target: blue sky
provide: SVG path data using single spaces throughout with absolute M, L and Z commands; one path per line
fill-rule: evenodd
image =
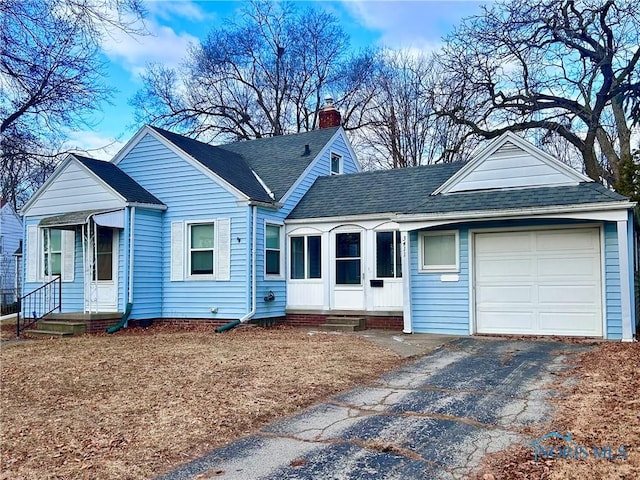
M 105 39 L 104 52 L 107 63 L 106 83 L 117 90 L 110 105 L 105 103 L 102 108 L 102 114 L 96 116 L 91 128 L 84 131 L 69 132 L 69 146 L 89 150 L 92 156 L 105 159 L 111 158 L 140 126 L 134 124 L 133 110 L 127 102 L 141 86 L 140 75 L 148 62 L 158 62 L 176 67 L 185 56 L 189 45 L 206 36 L 209 31 L 223 24 L 227 19 L 236 17 L 243 6 L 243 1 L 199 0 L 144 0 L 148 14 L 145 23 L 150 36 L 132 38 L 116 32 Z M 297 1 L 300 6 L 329 10 L 336 15 L 349 36 L 353 47 L 358 48 L 372 45 L 428 51 L 439 48 L 442 37 L 451 31 L 461 19 L 479 13 L 482 2 L 460 0 L 438 1 L 416 0 L 360 0 L 326 1 Z M 108 148 L 95 150 L 107 144 Z

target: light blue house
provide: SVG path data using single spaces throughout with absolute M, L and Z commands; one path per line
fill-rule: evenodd
M 12 207 L 5 199 L 0 199 L 0 305 L 4 306 L 13 304 L 16 300 L 19 289 L 19 282 L 17 282 L 17 267 L 15 254 L 22 242 L 23 230 L 21 218 L 18 216 Z
M 331 126 L 313 132 L 213 146 L 153 127 L 143 127 L 110 163 L 71 154 L 23 209 L 26 237 L 25 260 L 25 291 L 34 290 L 50 279 L 61 277 L 62 310 L 89 322 L 89 332 L 117 322 L 130 304 L 129 321 L 154 319 L 222 323 L 263 319 L 280 320 L 295 325 L 314 325 L 336 316 L 362 318 L 368 327 L 401 328 L 405 333 L 570 335 L 630 340 L 636 331 L 632 278 L 638 263 L 632 203 L 550 157 L 511 133 L 492 141 L 468 163 L 362 173 L 343 128 Z

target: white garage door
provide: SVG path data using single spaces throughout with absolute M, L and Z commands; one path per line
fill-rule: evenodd
M 475 234 L 475 281 L 476 329 L 478 333 L 522 334 L 584 336 L 602 336 L 602 307 L 600 255 L 600 236 L 598 228 L 482 233 Z

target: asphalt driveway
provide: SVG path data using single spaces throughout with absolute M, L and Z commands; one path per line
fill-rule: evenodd
M 354 389 L 292 417 L 271 424 L 258 433 L 211 452 L 201 459 L 191 462 L 160 478 L 164 480 L 195 479 L 239 479 L 246 480 L 269 479 L 439 479 L 466 478 L 485 453 L 500 450 L 515 442 L 529 442 L 533 440 L 518 433 L 518 427 L 546 420 L 552 411 L 547 400 L 555 394 L 547 385 L 557 371 L 569 368 L 567 355 L 587 349 L 586 345 L 541 341 L 465 338 L 456 340 L 381 378 L 375 384 Z

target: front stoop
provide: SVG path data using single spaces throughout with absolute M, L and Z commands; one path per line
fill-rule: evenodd
M 325 319 L 325 323 L 318 326 L 318 330 L 329 331 L 347 331 L 345 332 L 361 331 L 366 329 L 365 317 L 350 317 L 330 316 Z
M 119 322 L 122 316 L 122 312 L 104 313 L 94 313 L 72 312 L 70 313 L 57 313 L 48 315 L 45 319 L 38 321 L 35 329 L 25 330 L 25 333 L 33 337 L 58 338 L 77 335 L 81 335 L 87 333 L 97 333 L 104 332 L 106 328 Z
M 86 323 L 84 322 L 57 320 L 41 320 L 37 322 L 37 329 L 27 330 L 24 332 L 30 336 L 39 337 L 48 337 L 55 338 L 69 336 L 79 335 L 86 332 Z

